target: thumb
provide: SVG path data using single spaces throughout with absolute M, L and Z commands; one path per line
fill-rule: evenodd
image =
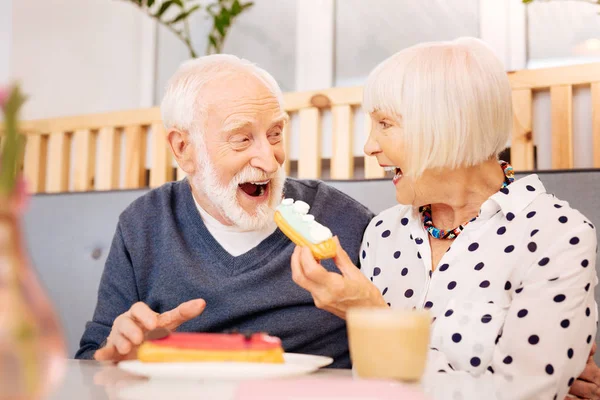
M 346 252 L 342 247 L 337 236 L 335 236 L 334 239 L 336 246 L 337 250 L 336 255 L 333 259 L 337 267 L 344 276 L 350 276 L 354 274 L 358 270 Z
M 116 348 L 115 346 L 111 344 L 107 344 L 107 345 L 97 350 L 94 354 L 94 359 L 97 361 L 112 361 L 116 359 L 117 357 L 117 353 Z
M 158 322 L 157 326 L 166 328 L 170 330 L 174 330 L 185 322 L 199 316 L 204 310 L 206 306 L 206 302 L 202 299 L 195 299 L 183 303 L 174 309 L 163 313 L 158 316 Z

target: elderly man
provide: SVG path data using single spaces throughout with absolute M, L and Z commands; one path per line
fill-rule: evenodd
M 311 213 L 338 235 L 351 260 L 358 263 L 358 252 L 363 232 L 372 216 L 368 210 L 344 194 L 320 182 L 286 179 L 282 167 L 285 157 L 282 133 L 288 118 L 282 107 L 282 94 L 274 79 L 262 69 L 233 56 L 215 55 L 189 61 L 181 67 L 170 81 L 161 107 L 171 149 L 179 165 L 188 174 L 188 179 L 167 184 L 139 198 L 121 214 L 100 285 L 97 304 L 93 319 L 87 324 L 76 358 L 117 361 L 134 357 L 146 331 L 159 327 L 194 332 L 219 332 L 230 329 L 246 331 L 266 331 L 281 338 L 286 351 L 332 356 L 336 367 L 350 367 L 350 362 L 344 321 L 315 307 L 311 295 L 296 285 L 291 277 L 290 260 L 295 245 L 274 225 L 273 214 L 283 195 L 311 204 Z M 337 270 L 332 262 L 324 262 L 331 271 Z

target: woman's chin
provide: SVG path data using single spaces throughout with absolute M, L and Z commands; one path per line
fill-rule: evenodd
M 397 190 L 396 193 L 396 199 L 399 205 L 412 205 L 412 199 L 409 199 L 407 195 L 406 197 L 406 193 L 403 193 Z

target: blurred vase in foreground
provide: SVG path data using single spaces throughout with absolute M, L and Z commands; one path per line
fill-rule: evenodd
M 26 200 L 25 186 L 20 176 L 18 167 L 23 150 L 24 138 L 18 134 L 17 119 L 18 111 L 24 100 L 18 87 L 7 90 L 0 89 L 0 109 L 4 114 L 4 129 L 0 128 L 0 134 L 3 140 L 0 149 L 0 400 L 42 399 L 62 380 L 66 360 L 65 345 L 62 329 L 51 304 L 29 262 L 21 228 L 21 221 Z

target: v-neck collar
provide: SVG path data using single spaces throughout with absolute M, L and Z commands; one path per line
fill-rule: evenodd
M 178 195 L 178 201 L 182 202 L 184 217 L 186 221 L 189 225 L 189 229 L 193 230 L 204 250 L 215 257 L 223 264 L 231 268 L 230 275 L 235 275 L 253 269 L 261 265 L 263 260 L 267 258 L 274 252 L 281 250 L 285 245 L 288 240 L 281 230 L 277 229 L 257 246 L 242 255 L 234 256 L 227 252 L 214 237 L 210 233 L 204 223 L 201 216 L 196 207 L 189 182 L 187 178 L 179 182 Z

